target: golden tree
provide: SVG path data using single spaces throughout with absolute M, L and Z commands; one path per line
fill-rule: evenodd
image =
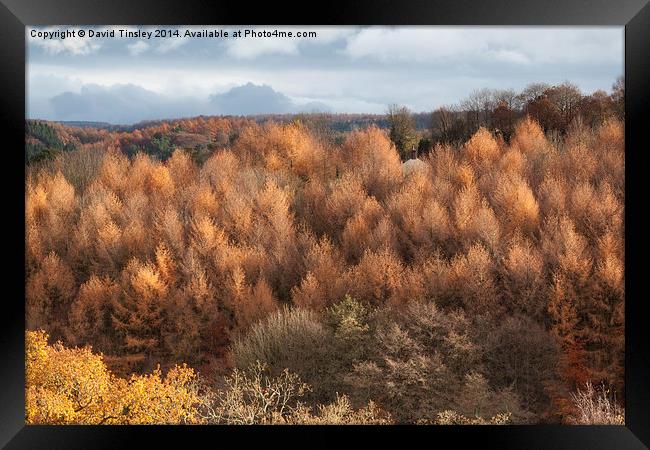
M 163 378 L 159 369 L 148 375 L 134 376 L 127 380 L 115 377 L 105 366 L 102 355 L 93 354 L 89 348 L 66 349 L 59 341 L 50 347 L 47 343 L 48 335 L 44 331 L 26 332 L 26 422 L 30 424 L 157 424 L 198 423 L 200 419 L 198 414 L 199 398 L 194 371 L 186 366 L 174 367 Z

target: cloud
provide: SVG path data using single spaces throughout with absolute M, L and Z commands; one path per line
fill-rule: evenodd
M 227 55 L 240 59 L 253 59 L 259 56 L 273 54 L 295 55 L 298 54 L 298 42 L 294 40 L 278 38 L 276 39 L 270 39 L 260 38 L 259 41 L 254 38 L 233 38 L 228 45 L 227 50 Z
M 284 32 L 292 32 L 294 36 L 299 32 L 315 32 L 317 37 L 253 37 L 230 38 L 227 42 L 227 55 L 239 59 L 253 59 L 263 55 L 299 55 L 301 47 L 308 45 L 326 45 L 331 44 L 337 41 L 342 41 L 356 32 L 354 28 L 336 27 L 308 27 L 288 27 L 260 28 L 254 27 L 255 31 L 260 33 L 264 31 L 271 33 L 275 31 Z M 247 27 L 240 27 L 242 31 Z
M 33 45 L 42 48 L 47 54 L 55 55 L 68 53 L 72 55 L 87 55 L 97 51 L 101 48 L 101 44 L 95 40 L 87 37 L 81 38 L 75 35 L 75 37 L 66 37 L 62 39 L 55 37 L 54 38 L 32 37 L 30 32 L 35 28 L 28 28 L 27 33 L 28 45 Z M 37 30 L 43 32 L 51 32 L 73 30 L 72 28 L 45 27 Z
M 362 30 L 357 34 L 349 38 L 343 53 L 354 59 L 365 58 L 373 59 L 385 62 L 394 61 L 407 61 L 424 62 L 454 56 L 460 54 L 475 53 L 481 50 L 484 44 L 477 39 L 468 39 L 467 35 L 451 29 L 411 28 L 394 28 L 375 27 Z
M 77 91 L 82 84 L 84 84 L 83 81 L 73 75 L 71 76 L 66 76 L 46 71 L 29 74 L 27 86 L 27 95 L 30 96 L 43 97 L 48 96 L 50 97 L 58 93 L 69 91 Z
M 513 27 L 403 27 L 399 28 L 373 27 L 365 29 L 349 37 L 343 53 L 352 59 L 366 59 L 384 62 L 427 63 L 431 64 L 458 61 L 471 65 L 480 62 L 497 62 L 513 64 L 592 63 L 620 59 L 623 50 L 622 45 L 623 34 L 620 28 L 587 28 Z
M 189 42 L 189 39 L 184 37 L 178 37 L 174 38 L 165 38 L 156 48 L 156 52 L 162 54 L 168 53 L 179 48 Z
M 145 120 L 166 119 L 202 115 L 236 115 L 279 114 L 317 111 L 322 112 L 331 111 L 327 104 L 317 101 L 308 101 L 296 102 L 286 95 L 274 90 L 271 86 L 248 83 L 233 88 L 223 93 L 212 95 L 207 98 L 168 96 L 154 92 L 133 84 L 117 84 L 109 86 L 103 86 L 95 84 L 83 84 L 78 92 L 68 91 L 58 94 L 46 102 L 41 99 L 36 99 L 32 102 L 33 108 L 30 112 L 30 117 L 36 118 L 35 113 L 41 112 L 48 114 L 44 118 L 52 120 L 69 121 L 98 121 L 119 124 L 133 123 Z
M 198 103 L 192 98 L 173 98 L 167 97 L 133 84 L 120 84 L 106 87 L 98 85 L 83 85 L 78 93 L 68 91 L 55 96 L 49 100 L 54 114 L 53 120 L 81 120 L 100 121 L 114 123 L 131 123 L 143 120 L 149 120 L 197 115 L 202 113 Z
M 233 88 L 226 92 L 221 94 L 211 95 L 210 100 L 211 104 L 215 106 L 216 110 L 223 114 L 236 115 L 258 114 L 271 113 L 287 113 L 292 111 L 294 105 L 290 99 L 285 95 L 276 91 L 268 85 L 255 85 L 249 82 L 247 84 Z
M 332 112 L 332 108 L 327 104 L 323 102 L 317 101 L 312 101 L 302 104 L 296 104 L 294 108 L 294 112 L 301 113 L 317 113 Z
M 142 53 L 148 49 L 150 45 L 143 41 L 138 41 L 134 43 L 127 45 L 128 50 L 131 55 L 136 56 Z
M 486 54 L 498 61 L 507 63 L 520 64 L 528 64 L 532 62 L 530 57 L 518 50 L 499 49 L 497 50 L 493 50 L 486 52 Z
M 567 80 L 574 82 L 585 92 L 601 89 L 609 90 L 616 77 L 623 72 L 623 27 L 310 27 L 280 26 L 279 31 L 316 31 L 318 38 L 183 38 L 147 40 L 141 39 L 98 39 L 99 51 L 81 41 L 75 43 L 37 44 L 37 39 L 28 39 L 27 69 L 28 81 L 27 98 L 29 115 L 56 116 L 50 98 L 63 93 L 74 93 L 111 108 L 126 104 L 132 111 L 108 112 L 90 108 L 87 99 L 82 105 L 87 111 L 122 122 L 141 120 L 141 116 L 176 117 L 189 114 L 256 114 L 262 112 L 289 112 L 328 108 L 340 112 L 383 112 L 389 103 L 403 104 L 416 111 L 430 110 L 442 104 L 454 103 L 480 88 L 511 88 L 518 90 L 533 82 L 557 83 Z M 142 105 L 106 98 L 121 93 L 112 87 L 129 82 L 152 93 L 153 97 L 134 92 Z M 81 93 L 81 87 L 95 84 L 109 90 L 107 94 Z M 77 113 L 58 104 L 58 111 L 69 116 Z M 127 28 L 151 31 L 153 26 Z M 274 31 L 274 27 L 267 26 L 256 30 Z M 228 26 L 227 31 L 248 28 Z M 183 110 L 173 111 L 170 105 L 176 105 Z M 193 31 L 208 28 L 192 26 Z
M 271 86 L 265 85 L 256 85 L 250 82 L 244 85 L 232 88 L 227 92 L 210 96 L 210 102 L 214 107 L 216 112 L 220 114 L 231 115 L 243 115 L 266 114 L 274 113 L 279 114 L 299 112 L 320 111 L 328 111 L 329 107 L 325 104 L 321 102 L 309 102 L 301 104 L 296 103 L 285 94 L 275 91 Z

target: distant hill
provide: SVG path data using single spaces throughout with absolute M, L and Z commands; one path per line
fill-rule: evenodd
M 116 125 L 105 122 L 83 121 L 54 121 L 57 123 L 67 126 L 82 128 L 87 128 L 106 129 L 110 130 L 120 126 L 121 125 Z
M 62 151 L 68 151 L 74 149 L 76 145 L 67 133 L 63 132 L 62 127 L 54 122 L 49 122 L 37 120 L 26 120 L 25 127 L 25 161 L 36 161 L 50 158 Z
M 221 117 L 226 118 L 243 117 L 261 123 L 271 120 L 279 122 L 290 122 L 296 119 L 312 122 L 316 120 L 326 123 L 334 130 L 343 132 L 358 128 L 363 128 L 369 125 L 373 124 L 381 128 L 388 128 L 388 122 L 387 116 L 383 114 L 329 113 L 316 112 L 314 113 L 261 114 L 257 115 L 237 116 L 228 115 L 224 116 L 196 116 L 202 118 L 208 118 Z M 110 131 L 119 131 L 128 132 L 149 127 L 156 126 L 166 123 L 173 124 L 179 121 L 194 119 L 192 118 L 176 118 L 161 120 L 146 120 L 131 124 L 112 124 L 107 122 L 89 121 L 51 121 L 68 127 L 103 129 Z M 414 113 L 413 118 L 418 129 L 427 129 L 430 125 L 431 113 Z
M 114 124 L 98 121 L 52 121 L 33 119 L 27 119 L 25 123 L 25 159 L 27 163 L 53 158 L 59 153 L 102 142 L 114 142 L 124 153 L 132 155 L 142 151 L 165 160 L 175 148 L 183 148 L 192 152 L 194 156 L 207 155 L 214 149 L 233 144 L 242 129 L 254 123 L 261 124 L 270 121 L 281 123 L 300 122 L 322 137 L 332 141 L 340 141 L 345 133 L 373 125 L 386 130 L 389 126 L 388 116 L 381 114 L 303 113 L 236 116 L 200 116 L 167 120 L 142 121 L 134 124 Z M 425 132 L 431 122 L 431 113 L 417 113 L 413 115 L 416 127 L 421 133 Z

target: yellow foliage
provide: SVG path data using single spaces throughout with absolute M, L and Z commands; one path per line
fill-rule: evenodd
M 26 423 L 31 424 L 157 424 L 196 423 L 200 422 L 198 411 L 199 398 L 195 384 L 196 376 L 193 370 L 184 365 L 173 367 L 164 378 L 159 368 L 149 375 L 134 375 L 128 380 L 117 378 L 108 371 L 101 355 L 93 354 L 89 348 L 67 349 L 60 342 L 51 346 L 47 344 L 48 335 L 42 331 L 28 332 L 26 334 Z
M 451 410 L 446 410 L 437 414 L 437 417 L 434 422 L 437 425 L 507 425 L 511 423 L 510 414 L 508 413 L 504 413 L 491 417 L 485 418 L 478 416 L 472 417 L 468 417 Z

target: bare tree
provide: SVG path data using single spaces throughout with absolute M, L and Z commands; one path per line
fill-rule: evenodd
M 584 390 L 578 389 L 576 393 L 570 395 L 579 415 L 574 419 L 578 424 L 585 425 L 623 425 L 625 422 L 625 414 L 623 409 L 616 403 L 615 398 L 611 398 L 609 394 L 609 390 L 602 386 L 596 390 L 591 382 L 587 382 Z
M 547 89 L 545 92 L 551 102 L 555 104 L 558 108 L 562 117 L 563 123 L 562 125 L 565 130 L 578 112 L 578 107 L 582 99 L 582 94 L 576 85 L 568 82 L 565 82 L 560 85 Z
M 518 104 L 518 108 L 522 108 L 528 103 L 535 100 L 544 94 L 545 91 L 551 87 L 546 83 L 532 83 L 527 85 L 517 97 Z
M 616 81 L 612 88 L 612 93 L 611 97 L 615 105 L 616 111 L 620 118 L 624 118 L 625 114 L 625 81 L 623 76 L 619 76 Z
M 512 89 L 506 89 L 502 90 L 495 90 L 493 94 L 494 100 L 497 106 L 502 102 L 506 104 L 509 109 L 513 109 L 516 107 L 517 93 Z

